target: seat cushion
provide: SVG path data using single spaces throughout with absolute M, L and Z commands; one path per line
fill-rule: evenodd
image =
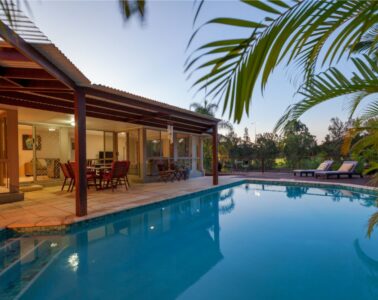
M 329 162 L 328 164 L 328 162 L 325 162 L 321 163 L 317 169 L 318 170 L 323 171 L 327 169 L 328 167 Z
M 47 168 L 47 163 L 45 159 L 37 159 L 37 168 Z
M 343 172 L 351 172 L 355 165 L 355 163 L 353 162 L 344 162 L 341 166 L 338 171 Z

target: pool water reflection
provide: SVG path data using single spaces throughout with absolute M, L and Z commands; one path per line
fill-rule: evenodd
M 132 211 L 62 237 L 31 237 L 18 240 L 19 255 L 28 254 L 24 261 L 6 271 L 4 276 L 0 275 L 2 299 L 18 296 L 24 299 L 255 299 L 378 299 L 378 239 L 374 233 L 369 240 L 366 236 L 366 225 L 369 218 L 376 210 L 376 197 L 347 191 L 291 186 L 282 186 L 251 184 L 243 184 L 235 187 L 193 198 Z M 35 247 L 22 249 L 23 243 Z

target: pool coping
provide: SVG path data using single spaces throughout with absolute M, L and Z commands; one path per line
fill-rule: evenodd
M 245 177 L 232 177 L 237 180 L 230 183 L 226 183 L 215 186 L 208 186 L 210 187 L 198 191 L 190 192 L 187 194 L 160 199 L 149 203 L 142 203 L 134 207 L 126 208 L 122 208 L 111 212 L 97 213 L 91 216 L 87 216 L 82 219 L 77 220 L 73 220 L 69 223 L 57 225 L 49 225 L 25 227 L 7 227 L 0 231 L 16 234 L 26 234 L 30 235 L 51 234 L 67 234 L 86 226 L 105 222 L 109 219 L 133 211 L 143 210 L 149 208 L 160 205 L 163 203 L 171 203 L 171 202 L 184 200 L 188 198 L 201 196 L 213 192 L 240 185 L 244 183 L 279 185 L 303 186 L 317 188 L 333 188 L 372 195 L 378 197 L 378 188 L 376 187 L 345 183 L 326 182 L 314 181 L 308 181 L 285 179 L 277 179 Z

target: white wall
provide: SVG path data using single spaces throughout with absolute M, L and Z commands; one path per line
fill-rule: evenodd
M 31 161 L 33 157 L 33 151 L 31 150 L 23 150 L 22 147 L 22 136 L 25 134 L 31 135 L 32 134 L 32 130 L 31 126 L 30 129 L 26 128 L 23 126 L 19 126 L 18 135 L 18 139 L 19 159 L 19 175 L 21 176 L 25 176 L 24 168 L 24 164 Z

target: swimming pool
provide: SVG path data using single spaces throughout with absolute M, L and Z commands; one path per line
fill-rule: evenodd
M 368 218 L 377 211 L 376 196 L 337 189 L 315 188 L 300 186 L 245 183 L 236 186 L 198 196 L 138 209 L 80 228 L 69 234 L 63 235 L 35 236 L 9 239 L 1 243 L 0 299 L 44 299 L 354 299 L 378 299 L 378 231 L 367 239 L 366 234 Z

